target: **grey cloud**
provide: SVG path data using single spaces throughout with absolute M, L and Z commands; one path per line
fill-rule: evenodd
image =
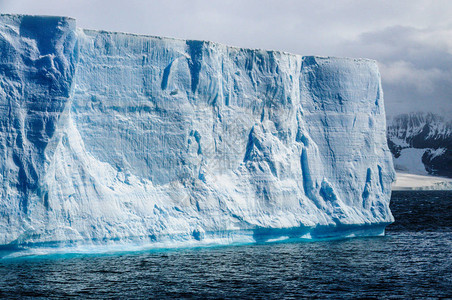
M 367 56 L 379 60 L 385 94 L 388 115 L 412 111 L 430 111 L 444 115 L 452 120 L 452 45 L 449 40 L 452 36 L 452 27 L 430 28 L 417 28 L 405 26 L 393 26 L 379 30 L 363 33 L 356 39 L 343 44 L 343 53 L 352 53 L 356 56 Z
M 449 32 L 449 38 L 452 38 L 452 27 L 449 29 L 437 29 L 433 28 L 421 29 L 417 29 L 412 27 L 394 26 L 377 32 L 363 33 L 358 41 L 359 47 L 365 47 L 366 51 L 378 57 L 386 62 L 391 62 L 403 60 L 408 61 L 422 68 L 437 68 L 447 70 L 452 68 L 452 55 L 448 52 L 447 45 L 440 40 L 434 41 L 433 37 L 437 36 L 437 31 L 445 32 Z
M 135 0 L 124 1 L 116 0 L 65 0 L 0 0 L 0 12 L 39 14 L 68 15 L 76 18 L 79 27 L 194 39 L 209 40 L 242 47 L 282 50 L 303 55 L 323 55 L 372 58 L 379 61 L 387 106 L 389 114 L 414 110 L 430 110 L 452 116 L 452 20 L 452 1 L 446 0 L 382 0 L 378 1 L 344 0 L 331 1 L 307 0 L 303 1 L 293 0 L 234 0 L 213 1 L 207 0 L 157 0 L 153 1 Z

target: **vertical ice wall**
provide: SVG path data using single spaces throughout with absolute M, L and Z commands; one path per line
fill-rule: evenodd
M 0 222 L 0 240 L 5 243 L 15 239 L 29 227 L 28 218 L 32 216 L 41 220 L 44 225 L 46 221 L 46 210 L 50 209 L 47 190 L 42 180 L 49 160 L 51 160 L 56 147 L 54 140 L 57 129 L 57 124 L 68 102 L 76 61 L 76 45 L 75 20 L 61 17 L 41 17 L 7 15 L 1 16 L 0 29 L 0 179 L 1 183 Z
M 28 243 L 75 240 L 90 241 L 125 240 L 157 241 L 213 239 L 219 241 L 256 240 L 266 233 L 288 235 L 295 238 L 311 231 L 319 236 L 339 235 L 342 228 L 358 225 L 373 225 L 379 228 L 366 234 L 378 234 L 392 219 L 389 209 L 390 185 L 394 176 L 391 155 L 386 145 L 384 108 L 379 75 L 375 61 L 370 60 L 311 57 L 303 57 L 275 51 L 240 49 L 208 42 L 180 40 L 76 29 L 72 19 L 2 15 L 1 39 L 2 125 L 1 171 L 4 180 L 0 217 L 1 243 Z M 13 123 L 10 114 L 19 120 Z

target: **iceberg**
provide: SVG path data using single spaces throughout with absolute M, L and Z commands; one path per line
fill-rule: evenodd
M 205 41 L 196 41 L 80 29 L 73 18 L 18 15 L 0 15 L 0 194 L 0 246 L 18 246 L 129 243 L 143 243 L 159 245 L 196 245 L 262 242 L 286 239 L 313 239 L 352 236 L 381 235 L 393 218 L 389 208 L 391 185 L 395 176 L 391 153 L 387 147 L 385 113 L 379 70 L 374 60 L 293 55 L 285 52 L 243 49 Z

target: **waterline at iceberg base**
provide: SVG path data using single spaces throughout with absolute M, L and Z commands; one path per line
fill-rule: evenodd
M 242 49 L 204 41 L 194 41 L 79 29 L 72 18 L 13 15 L 1 15 L 0 20 L 0 194 L 0 243 L 4 248 L 36 245 L 103 244 L 132 242 L 197 245 L 358 236 L 382 235 L 385 226 L 394 220 L 388 206 L 394 176 L 391 154 L 387 146 L 384 105 L 379 73 L 375 60 L 303 56 L 276 51 Z

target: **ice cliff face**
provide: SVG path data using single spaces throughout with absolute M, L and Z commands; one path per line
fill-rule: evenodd
M 273 238 L 290 238 L 381 234 L 385 226 L 393 220 L 389 209 L 390 185 L 394 177 L 391 154 L 386 144 L 385 117 L 379 73 L 375 62 L 370 60 L 314 57 L 303 57 L 275 51 L 241 49 L 208 42 L 181 40 L 77 29 L 74 20 L 61 17 L 39 17 L 2 15 L 0 25 L 0 174 L 2 183 L 0 209 L 0 243 L 13 245 L 33 243 L 130 241 L 151 242 L 210 242 L 221 243 L 263 241 Z

